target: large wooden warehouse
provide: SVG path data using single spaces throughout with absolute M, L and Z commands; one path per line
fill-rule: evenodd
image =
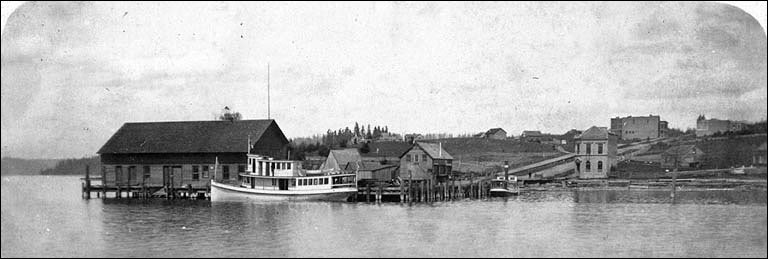
M 102 165 L 102 171 L 107 185 L 133 185 L 160 186 L 168 184 L 179 187 L 189 184 L 193 186 L 206 186 L 213 176 L 218 180 L 237 180 L 239 173 L 245 172 L 248 150 L 252 153 L 270 156 L 276 159 L 285 159 L 289 142 L 274 120 L 241 120 L 239 121 L 192 121 L 125 123 L 106 143 L 98 152 Z M 219 168 L 213 167 L 218 158 Z

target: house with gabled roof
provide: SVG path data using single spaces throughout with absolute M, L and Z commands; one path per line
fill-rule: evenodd
M 703 163 L 704 153 L 702 150 L 695 145 L 691 144 L 686 145 L 680 145 L 671 147 L 664 151 L 661 155 L 661 168 L 667 168 L 672 169 L 676 167 L 679 169 L 688 168 L 697 168 L 701 167 Z
M 102 147 L 98 152 L 102 166 L 101 170 L 106 184 L 113 185 L 139 185 L 156 186 L 171 185 L 179 187 L 191 184 L 195 186 L 205 186 L 214 177 L 219 181 L 238 179 L 238 174 L 246 172 L 247 154 L 259 154 L 279 159 L 285 159 L 289 142 L 274 120 L 228 120 L 226 121 L 181 121 L 124 123 Z
M 610 171 L 614 169 L 617 163 L 616 154 L 617 156 L 617 146 L 618 136 L 610 132 L 607 127 L 601 127 L 593 126 L 582 133 L 574 137 L 576 157 L 574 161 L 576 171 L 581 179 L 603 178 L 607 178 Z
M 407 150 L 400 156 L 400 163 L 399 174 L 401 179 L 405 180 L 409 179 L 418 180 L 432 180 L 438 183 L 447 181 L 452 171 L 452 165 L 453 157 L 447 151 L 443 149 L 441 143 L 432 143 L 417 141 Z
M 346 148 L 348 149 L 331 150 L 326 160 L 320 168 L 323 171 L 331 171 L 334 173 L 340 173 L 345 172 L 345 168 L 347 164 L 351 162 L 356 163 L 362 163 L 362 158 L 359 152 L 356 148 Z
M 490 129 L 486 132 L 485 133 L 483 137 L 485 138 L 494 139 L 498 139 L 502 140 L 506 139 L 507 135 L 507 132 L 501 128 L 493 128 L 491 129 Z

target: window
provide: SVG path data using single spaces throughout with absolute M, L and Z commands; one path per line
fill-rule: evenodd
M 277 179 L 274 179 L 273 177 L 272 182 L 272 186 L 276 186 Z
M 302 183 L 304 182 L 300 179 L 297 180 L 297 185 L 300 186 L 304 185 Z
M 579 154 L 580 150 L 580 145 L 582 144 L 576 144 L 576 153 Z
M 329 179 L 327 178 L 324 179 L 324 184 L 328 184 L 329 183 Z
M 592 154 L 591 149 L 591 143 L 585 143 L 586 149 L 586 154 Z
M 314 185 L 318 185 L 318 180 L 316 177 L 314 180 L 313 178 Z
M 193 165 L 192 168 L 192 180 L 199 180 L 199 166 L 195 165 Z
M 414 154 L 414 162 L 418 162 L 419 161 L 419 157 L 418 154 Z
M 591 163 L 590 161 L 586 161 L 585 165 L 585 169 L 588 171 L 592 170 L 591 169 Z
M 307 184 L 308 186 L 307 179 L 302 179 L 303 184 L 301 184 L 306 186 Z
M 604 144 L 600 143 L 598 145 L 598 154 L 603 154 L 603 145 Z
M 422 154 L 422 161 L 425 162 L 427 161 L 427 155 L 426 154 Z
M 406 162 L 411 162 L 411 154 L 406 154 Z
M 291 169 L 291 165 L 293 165 L 289 163 L 288 165 L 287 163 L 287 169 Z
M 600 172 L 602 172 L 603 167 L 603 163 L 602 161 L 598 161 L 597 167 L 597 171 Z
M 245 165 L 238 165 L 238 172 L 240 173 L 244 173 L 245 171 Z
M 222 168 L 222 175 L 223 179 L 229 179 L 230 175 L 229 177 L 229 166 L 227 165 L 223 165 Z
M 202 177 L 205 178 L 209 178 L 209 166 L 207 165 L 202 165 Z
M 143 179 L 149 179 L 151 176 L 150 166 L 144 166 L 143 169 Z

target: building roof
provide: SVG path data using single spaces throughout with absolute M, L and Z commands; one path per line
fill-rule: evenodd
M 418 146 L 422 150 L 433 159 L 454 159 L 445 149 L 441 149 L 439 143 L 416 142 L 413 146 L 404 152 L 398 157 L 402 157 L 409 151 L 414 147 Z
M 329 157 L 333 156 L 337 163 L 340 167 L 346 165 L 350 162 L 362 162 L 361 156 L 358 150 L 354 148 L 347 148 L 349 149 L 331 150 L 329 154 Z
M 363 161 L 365 162 L 361 162 L 353 163 L 355 162 L 350 162 L 345 166 L 345 170 L 356 170 L 375 171 L 383 169 L 392 167 L 396 167 L 398 165 L 392 164 L 381 164 L 377 162 L 371 162 Z
M 108 153 L 209 153 L 248 152 L 248 141 L 250 136 L 251 143 L 256 143 L 273 123 L 277 127 L 281 138 L 284 143 L 289 143 L 274 120 L 240 120 L 238 121 L 183 121 L 161 122 L 145 122 L 125 123 L 104 145 L 97 153 L 101 154 Z
M 505 133 L 507 132 L 505 131 L 501 128 L 491 128 L 493 129 L 489 129 L 486 133 L 487 134 L 494 134 L 500 131 L 503 131 Z
M 601 127 L 593 126 L 588 129 L 582 133 L 574 137 L 576 139 L 593 139 L 595 140 L 608 139 L 609 134 L 613 134 L 614 133 L 610 133 L 606 127 Z
M 703 154 L 703 152 L 694 145 L 692 144 L 688 144 L 690 145 L 682 145 L 674 146 L 669 148 L 665 151 L 662 153 L 665 155 L 669 155 L 686 154 L 690 153 L 694 149 L 698 149 L 699 154 Z
M 523 131 L 522 135 L 525 135 L 526 137 L 535 136 L 542 136 L 542 133 L 539 131 Z

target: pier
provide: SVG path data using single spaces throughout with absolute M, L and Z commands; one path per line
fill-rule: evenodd
M 82 182 L 82 195 L 84 199 L 90 199 L 93 197 L 104 199 L 109 198 L 114 198 L 118 199 L 125 198 L 136 198 L 143 199 L 154 198 L 177 199 L 201 199 L 210 200 L 210 185 L 201 186 L 188 184 L 184 186 L 149 184 L 121 184 L 109 185 L 105 184 L 104 176 L 98 177 L 90 177 L 90 168 L 86 165 L 85 177 L 81 178 Z

